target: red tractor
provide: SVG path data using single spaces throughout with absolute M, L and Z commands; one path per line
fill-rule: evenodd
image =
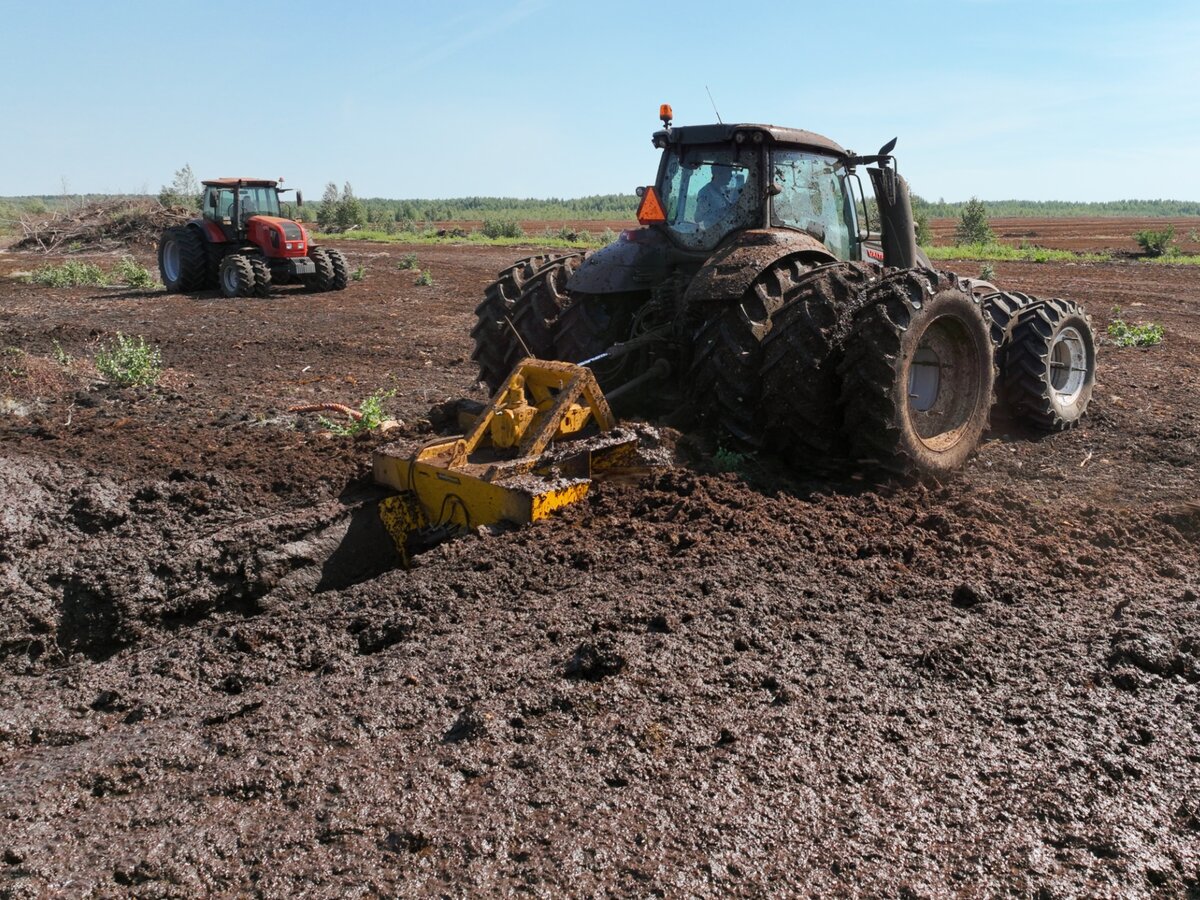
M 187 292 L 217 288 L 227 297 L 266 296 L 272 284 L 302 283 L 311 291 L 344 290 L 348 281 L 347 262 L 340 251 L 313 245 L 303 225 L 280 216 L 279 195 L 285 191 L 276 180 L 223 178 L 205 181 L 201 217 L 165 230 L 160 238 L 158 261 L 163 282 L 169 292 Z M 302 204 L 302 196 L 297 192 L 297 206 Z

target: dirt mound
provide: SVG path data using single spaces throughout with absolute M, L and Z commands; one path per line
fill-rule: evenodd
M 167 227 L 185 222 L 194 215 L 194 211 L 178 206 L 164 206 L 155 199 L 139 198 L 125 198 L 92 203 L 84 206 L 58 211 L 46 218 L 22 220 L 24 236 L 14 244 L 14 248 L 49 253 L 82 250 L 105 250 L 136 246 L 145 247 L 154 246 L 163 230 Z

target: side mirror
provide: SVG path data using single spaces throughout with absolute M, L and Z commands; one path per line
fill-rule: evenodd
M 303 198 L 301 190 L 297 190 L 296 195 L 296 206 L 300 208 L 303 204 Z

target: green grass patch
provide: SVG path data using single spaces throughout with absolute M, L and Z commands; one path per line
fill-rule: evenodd
M 1198 265 L 1200 265 L 1200 255 L 1187 255 L 1180 253 L 1175 254 L 1169 254 L 1159 257 L 1150 258 L 1144 261 L 1156 264 Z
M 97 370 L 112 383 L 122 387 L 155 384 L 162 372 L 162 360 L 160 350 L 147 344 L 143 337 L 130 338 L 118 332 L 113 343 L 98 347 L 94 359 Z
M 1121 316 L 1121 307 L 1113 307 L 1112 312 L 1113 318 L 1107 329 L 1107 333 L 1117 347 L 1144 347 L 1153 346 L 1161 343 L 1165 335 L 1165 328 L 1159 323 L 1143 323 L 1131 324 L 1126 322 Z
M 946 247 L 940 246 L 926 247 L 922 248 L 931 260 L 955 260 L 1024 261 L 1041 263 L 1053 261 L 1076 262 L 1110 262 L 1112 258 L 1109 254 L 1086 253 L 1029 246 L 1025 247 L 1013 247 L 1005 244 L 989 243 Z
M 31 283 L 52 287 L 97 286 L 114 286 L 125 285 L 140 289 L 151 289 L 157 287 L 158 283 L 149 270 L 130 256 L 120 258 L 107 273 L 95 264 L 74 260 L 58 265 L 46 265 L 35 270 L 28 279 Z
M 93 264 L 72 260 L 60 265 L 48 265 L 37 268 L 29 277 L 29 281 L 35 284 L 52 287 L 95 286 L 102 286 L 108 283 L 107 276 L 101 268 Z

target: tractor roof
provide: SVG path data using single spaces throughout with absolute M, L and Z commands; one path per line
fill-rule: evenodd
M 809 131 L 764 124 L 712 124 L 708 125 L 682 126 L 672 127 L 669 132 L 661 130 L 654 133 L 655 146 L 665 146 L 669 143 L 694 144 L 709 143 L 722 143 L 734 140 L 736 132 L 763 133 L 766 139 L 774 143 L 799 146 L 841 157 L 849 156 L 850 152 L 825 136 Z
M 246 178 L 223 177 L 216 179 L 206 180 L 201 183 L 207 186 L 230 187 L 237 186 L 239 183 L 248 187 L 274 187 L 278 185 L 278 180 Z

